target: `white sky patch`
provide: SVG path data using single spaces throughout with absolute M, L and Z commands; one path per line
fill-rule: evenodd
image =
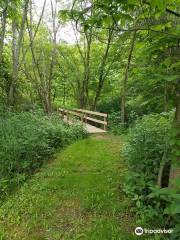
M 59 42 L 64 41 L 70 44 L 74 44 L 76 41 L 76 36 L 75 34 L 71 23 L 67 23 L 65 24 L 59 24 L 59 27 L 57 33 L 57 41 Z M 46 4 L 44 13 L 43 17 L 43 21 L 48 27 L 51 32 L 52 32 L 53 27 L 51 11 L 51 0 L 46 0 Z M 34 7 L 33 8 L 33 15 L 35 20 L 38 21 L 40 15 L 42 11 L 44 3 L 44 0 L 33 0 Z M 66 9 L 70 9 L 72 2 L 71 0 L 57 0 L 57 12 L 57 14 L 59 10 Z M 52 0 L 53 5 L 55 6 L 55 2 L 56 0 Z M 56 24 L 58 24 L 58 19 L 57 17 Z M 79 33 L 76 33 L 78 37 L 79 37 Z

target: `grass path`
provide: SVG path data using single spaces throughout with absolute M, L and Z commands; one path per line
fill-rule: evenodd
M 133 229 L 131 225 L 132 220 L 128 212 L 128 204 L 121 190 L 121 179 L 125 169 L 119 155 L 121 144 L 120 138 L 108 135 L 98 135 L 77 142 L 68 147 L 63 151 L 58 154 L 56 160 L 45 166 L 13 196 L 8 199 L 0 209 L 0 240 L 61 240 L 73 240 L 77 239 L 90 240 L 126 240 L 134 239 L 133 234 L 129 234 Z

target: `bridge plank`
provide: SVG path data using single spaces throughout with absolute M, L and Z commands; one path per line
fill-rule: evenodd
M 104 130 L 93 126 L 89 124 L 85 123 L 83 124 L 87 132 L 91 134 L 96 133 L 105 133 L 108 132 Z

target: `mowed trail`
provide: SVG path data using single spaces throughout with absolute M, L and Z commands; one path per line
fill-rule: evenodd
M 133 220 L 130 213 L 129 204 L 122 191 L 123 176 L 126 170 L 123 160 L 119 157 L 122 145 L 121 138 L 105 134 L 92 136 L 87 139 L 78 141 L 56 155 L 56 159 L 42 168 L 40 172 L 36 173 L 17 193 L 9 198 L 0 208 L 0 239 L 3 240 L 58 240 L 62 239 L 67 240 L 79 239 L 88 240 L 126 240 L 135 239 L 133 232 Z

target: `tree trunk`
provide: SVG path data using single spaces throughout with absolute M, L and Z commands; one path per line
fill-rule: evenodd
M 27 20 L 27 24 L 30 43 L 30 47 L 32 58 L 32 65 L 34 66 L 33 70 L 34 78 L 32 76 L 31 79 L 35 82 L 35 86 L 38 90 L 38 94 L 45 114 L 50 114 L 52 110 L 52 80 L 54 73 L 54 66 L 56 58 L 56 35 L 55 22 L 56 10 L 53 9 L 52 0 L 51 2 L 53 22 L 53 48 L 50 57 L 50 64 L 47 66 L 43 58 L 42 61 L 41 68 L 38 62 L 38 58 L 36 55 L 34 44 L 35 37 L 39 27 L 44 11 L 46 3 L 46 0 L 44 0 L 43 8 L 35 31 L 33 35 L 33 28 L 32 9 L 32 5 L 31 7 L 32 2 L 30 2 L 30 25 L 29 25 Z M 49 71 L 47 75 L 46 73 L 46 68 L 48 68 L 49 66 Z
M 51 114 L 51 109 L 52 111 L 51 106 L 51 100 L 49 94 L 45 95 L 47 96 L 44 96 L 43 100 L 44 104 L 44 113 L 48 114 L 47 115 Z
M 15 102 L 15 98 L 16 84 L 18 76 L 19 68 L 19 62 L 20 52 L 22 45 L 23 38 L 25 25 L 28 9 L 29 0 L 25 0 L 24 3 L 23 13 L 19 34 L 18 31 L 18 25 L 16 19 L 13 19 L 12 24 L 12 36 L 13 34 L 12 43 L 12 60 L 13 64 L 12 73 L 12 79 L 9 90 L 9 97 L 8 101 L 10 106 L 14 106 Z
M 103 88 L 105 79 L 107 76 L 106 72 L 105 74 L 105 69 L 108 56 L 110 48 L 111 41 L 113 36 L 114 29 L 114 25 L 113 24 L 109 30 L 108 36 L 108 40 L 105 50 L 104 54 L 103 54 L 99 70 L 99 79 L 96 93 L 95 98 L 93 104 L 93 110 L 96 110 L 97 104 L 101 94 L 101 92 Z
M 89 106 L 89 90 L 88 85 L 89 87 L 90 70 L 90 55 L 91 47 L 92 37 L 91 32 L 89 38 L 87 36 L 87 49 L 85 63 L 84 79 L 83 88 L 84 94 L 84 98 L 85 96 L 84 103 L 84 104 L 86 108 L 88 104 Z
M 0 64 L 2 63 L 3 55 L 4 40 L 5 36 L 6 28 L 7 19 L 7 15 L 8 1 L 7 2 L 6 7 L 4 9 L 2 15 L 2 28 L 0 36 Z
M 179 83 L 179 90 L 177 99 L 177 103 L 175 117 L 173 130 L 174 134 L 173 135 L 174 143 L 172 153 L 173 158 L 172 160 L 170 174 L 169 182 L 169 186 L 171 186 L 173 185 L 172 182 L 175 178 L 180 177 L 180 143 L 179 145 L 180 139 L 180 81 Z
M 166 139 L 166 143 L 164 147 L 164 151 L 163 153 L 162 160 L 161 160 L 158 174 L 158 178 L 157 183 L 160 188 L 162 187 L 163 174 L 165 166 L 166 162 L 167 164 L 168 158 L 167 160 L 168 152 L 168 143 Z
M 13 66 L 12 67 L 12 77 L 11 82 L 9 87 L 8 102 L 10 106 L 14 106 L 15 100 L 15 85 L 18 73 L 18 59 L 17 42 L 18 37 L 17 26 L 16 21 L 13 20 L 12 25 L 12 62 Z
M 167 83 L 165 80 L 164 89 L 164 112 L 167 112 L 168 110 L 168 103 L 167 90 Z
M 125 70 L 125 72 L 123 82 L 123 86 L 121 100 L 121 123 L 124 124 L 125 124 L 125 112 L 126 98 L 127 84 L 128 80 L 129 70 L 131 62 L 133 50 L 134 50 L 136 35 L 136 31 L 134 31 L 131 43 L 130 50 L 128 55 L 128 59 L 127 64 Z
M 84 51 L 84 57 L 79 45 L 78 44 L 78 48 L 82 58 L 84 66 L 84 71 L 82 84 L 80 93 L 79 104 L 80 108 L 86 108 L 89 104 L 89 87 L 90 71 L 90 55 L 91 51 L 92 35 L 92 27 L 88 32 L 85 31 Z

